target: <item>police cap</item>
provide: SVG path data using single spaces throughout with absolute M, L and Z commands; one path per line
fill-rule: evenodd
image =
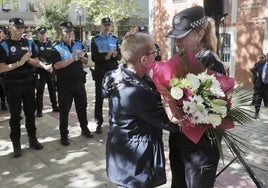
M 24 26 L 24 20 L 20 18 L 12 18 L 9 20 L 9 24 L 13 26 Z
M 195 7 L 188 8 L 180 12 L 173 17 L 173 21 L 172 22 L 173 28 L 167 35 L 168 37 L 173 38 L 179 39 L 184 37 L 194 29 L 202 25 L 207 22 L 207 17 L 205 16 L 205 12 L 203 7 L 199 6 L 195 6 Z
M 106 17 L 101 20 L 102 25 L 111 24 L 112 22 L 110 18 L 108 17 Z
M 140 26 L 138 27 L 139 31 L 139 32 L 148 33 L 148 27 L 146 26 Z
M 42 34 L 46 33 L 46 28 L 45 27 L 41 27 L 37 29 L 38 33 Z
M 74 31 L 73 25 L 72 22 L 66 21 L 68 22 L 64 22 L 60 24 L 60 28 L 64 30 L 65 31 Z

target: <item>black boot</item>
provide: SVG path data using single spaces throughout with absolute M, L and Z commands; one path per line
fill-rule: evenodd
M 23 156 L 22 155 L 22 153 L 20 141 L 12 141 L 14 153 L 13 152 L 13 157 L 16 158 Z
M 103 131 L 101 125 L 98 125 L 96 128 L 96 132 L 97 134 L 101 134 Z
M 30 148 L 32 148 L 36 150 L 41 150 L 43 147 L 43 145 L 39 142 L 38 141 L 35 137 L 29 137 L 29 144 Z
M 6 105 L 5 101 L 1 101 L 1 107 L 2 111 L 7 111 L 8 109 L 7 105 Z
M 37 110 L 37 117 L 42 117 L 43 115 L 42 110 Z
M 64 146 L 69 146 L 70 144 L 69 140 L 67 136 L 63 136 L 65 137 L 61 137 L 61 144 Z

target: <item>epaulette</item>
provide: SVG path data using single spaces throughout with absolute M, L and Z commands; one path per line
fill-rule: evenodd
M 52 44 L 53 47 L 57 45 L 57 43 L 58 45 L 60 41 L 59 40 L 55 40 Z
M 119 38 L 114 35 L 112 35 L 112 37 L 117 39 Z
M 219 56 L 214 52 L 212 52 L 212 54 L 214 57 L 218 62 L 222 62 Z
M 94 39 L 100 37 L 99 33 L 98 35 L 97 35 L 91 38 Z
M 74 40 L 74 42 L 83 42 L 80 40 Z

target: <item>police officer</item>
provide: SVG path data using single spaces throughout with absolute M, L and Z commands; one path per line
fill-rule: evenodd
M 1 106 L 1 110 L 6 111 L 8 110 L 6 102 L 6 89 L 4 81 L 4 74 L 0 74 L 0 90 Z M 5 39 L 4 27 L 0 26 L 0 43 L 4 41 Z
M 92 138 L 93 136 L 87 127 L 88 123 L 87 116 L 87 99 L 85 87 L 84 82 L 84 75 L 83 64 L 88 64 L 88 58 L 81 41 L 76 41 L 72 40 L 73 30 L 73 24 L 68 21 L 60 24 L 60 28 L 61 40 L 57 41 L 53 46 L 52 51 L 52 61 L 55 72 L 56 70 L 57 82 L 58 100 L 59 104 L 60 116 L 60 124 L 59 126 L 61 138 L 61 144 L 64 146 L 68 146 L 70 143 L 68 137 L 68 117 L 69 113 L 73 100 L 74 100 L 76 110 L 81 129 L 81 134 L 88 138 Z
M 11 132 L 10 133 L 10 137 L 13 145 L 14 153 L 13 157 L 20 157 L 22 154 L 20 139 L 21 135 L 20 122 L 21 105 L 23 102 L 23 108 L 26 119 L 25 124 L 29 139 L 29 146 L 34 149 L 39 150 L 44 147 L 38 141 L 36 137 L 36 131 L 34 111 L 35 111 L 35 105 L 32 105 L 35 103 L 34 90 L 34 80 L 33 76 L 34 74 L 33 67 L 40 67 L 44 65 L 40 64 L 34 46 L 34 44 L 27 39 L 23 39 L 22 36 L 24 27 L 24 23 L 23 19 L 19 18 L 13 18 L 9 20 L 9 27 L 11 34 L 11 38 L 1 43 L 0 48 L 0 71 L 5 72 L 7 88 L 7 93 L 10 109 L 10 114 L 11 114 L 9 123 Z
M 42 117 L 43 115 L 42 111 L 43 107 L 43 97 L 45 86 L 46 83 L 47 85 L 50 99 L 53 111 L 54 112 L 59 112 L 59 111 L 56 98 L 56 89 L 54 84 L 53 79 L 52 73 L 40 68 L 37 69 L 39 77 L 38 75 L 38 77 L 36 89 L 37 90 L 36 95 L 36 103 L 37 117 Z M 51 65 L 51 59 L 50 61 L 51 55 L 51 51 L 52 45 L 51 41 L 48 41 L 46 35 L 46 29 L 45 27 L 41 27 L 37 29 L 38 40 L 36 42 L 35 40 L 36 50 L 38 53 L 39 60 L 43 62 L 46 65 Z
M 96 133 L 101 134 L 102 130 L 101 126 L 103 122 L 103 109 L 102 84 L 102 80 L 106 72 L 110 70 L 116 69 L 118 66 L 118 60 L 122 58 L 119 48 L 119 39 L 111 33 L 111 25 L 112 23 L 109 17 L 101 19 L 102 27 L 102 32 L 98 35 L 92 38 L 91 45 L 91 56 L 92 60 L 95 64 L 95 68 L 93 72 L 93 78 L 95 81 L 95 106 L 94 117 L 97 124 Z
M 160 49 L 159 45 L 155 43 L 156 52 L 158 52 L 156 54 L 155 61 L 161 61 L 162 57 L 161 49 Z M 150 33 L 148 31 L 148 27 L 146 26 L 140 26 L 136 29 L 138 29 L 138 32 L 148 33 L 146 34 Z

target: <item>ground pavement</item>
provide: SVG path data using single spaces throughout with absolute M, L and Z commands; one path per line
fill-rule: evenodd
M 94 139 L 88 139 L 80 135 L 81 132 L 75 111 L 73 106 L 69 116 L 70 146 L 65 147 L 61 145 L 59 140 L 58 117 L 58 113 L 53 113 L 51 109 L 47 91 L 44 98 L 44 116 L 40 118 L 36 118 L 37 134 L 40 142 L 44 145 L 44 149 L 39 151 L 33 150 L 29 148 L 24 122 L 25 118 L 21 120 L 22 135 L 21 140 L 23 151 L 22 157 L 13 159 L 12 154 L 13 151 L 11 142 L 9 138 L 9 113 L 0 111 L 0 188 L 64 188 L 113 188 L 118 187 L 107 180 L 105 169 L 105 145 L 107 129 L 108 125 L 107 120 L 107 101 L 105 101 L 104 113 L 105 115 L 104 132 L 101 134 L 94 134 Z M 241 155 L 259 180 L 264 184 L 264 187 L 268 187 L 267 165 L 268 141 L 268 109 L 262 106 L 260 117 L 253 125 L 238 126 L 232 131 L 245 139 L 249 147 L 244 150 L 246 153 Z M 233 163 L 216 178 L 215 188 L 253 188 L 257 187 L 236 159 Z M 96 126 L 93 121 L 94 97 L 94 83 L 91 78 L 91 74 L 87 74 L 87 80 L 88 112 L 89 126 L 90 130 L 95 131 Z M 164 131 L 164 138 L 166 159 L 167 183 L 159 188 L 166 188 L 170 187 L 171 176 L 168 158 L 168 132 Z M 224 155 L 225 153 L 224 164 L 220 160 L 219 171 L 233 159 L 229 149 L 223 143 Z M 254 107 L 246 107 L 252 109 Z

